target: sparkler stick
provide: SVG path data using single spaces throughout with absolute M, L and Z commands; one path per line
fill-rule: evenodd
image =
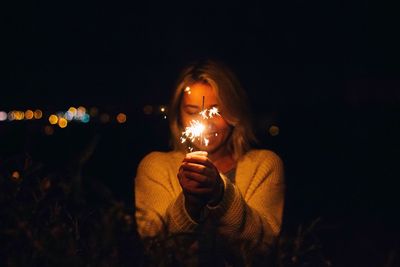
M 200 112 L 204 112 L 204 108 L 205 96 L 202 96 L 202 111 Z M 200 143 L 202 147 L 203 144 L 203 132 L 202 130 L 200 138 Z M 203 119 L 204 121 L 204 118 Z

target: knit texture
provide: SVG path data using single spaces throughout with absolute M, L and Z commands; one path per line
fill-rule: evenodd
M 205 223 L 214 225 L 218 234 L 227 242 L 251 244 L 255 247 L 261 247 L 272 242 L 273 238 L 279 234 L 282 222 L 285 188 L 283 166 L 281 159 L 274 152 L 267 150 L 251 150 L 239 159 L 237 166 L 234 184 L 221 174 L 224 185 L 224 194 L 220 203 L 213 207 L 207 206 L 207 217 Z M 194 232 L 201 228 L 200 224 L 192 219 L 184 208 L 184 196 L 177 177 L 179 167 L 185 155 L 180 152 L 172 151 L 170 152 L 153 152 L 149 154 L 140 162 L 135 180 L 135 188 L 136 216 L 139 234 L 143 237 L 152 236 L 162 233 L 183 233 Z

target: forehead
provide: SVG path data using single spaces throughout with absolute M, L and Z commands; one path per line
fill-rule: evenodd
M 195 83 L 184 90 L 183 100 L 183 104 L 202 105 L 203 97 L 204 95 L 204 101 L 205 106 L 215 105 L 218 104 L 217 97 L 214 90 L 210 85 L 201 83 Z

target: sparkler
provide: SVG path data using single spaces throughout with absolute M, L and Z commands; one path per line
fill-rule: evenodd
M 193 120 L 189 122 L 189 126 L 184 128 L 186 129 L 182 133 L 181 139 L 181 143 L 188 142 L 188 149 L 191 153 L 194 149 L 192 145 L 196 140 L 202 145 L 208 146 L 209 142 L 208 138 L 204 136 L 204 132 L 206 129 L 205 121 L 214 117 L 215 116 L 220 116 L 220 114 L 217 107 L 213 107 L 209 109 L 204 109 L 204 95 L 203 98 L 202 109 L 199 113 L 201 120 Z M 215 133 L 215 137 L 219 134 Z

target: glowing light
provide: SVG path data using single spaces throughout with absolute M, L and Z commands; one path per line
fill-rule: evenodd
M 59 118 L 58 123 L 58 124 L 60 128 L 64 128 L 67 127 L 68 121 L 64 118 Z
M 279 127 L 275 125 L 274 125 L 270 126 L 270 127 L 268 131 L 271 136 L 275 136 L 279 135 L 279 131 L 280 131 Z
M 199 114 L 201 115 L 203 119 L 209 119 L 217 115 L 220 116 L 218 109 L 215 107 L 210 108 L 212 109 L 206 109 L 202 110 Z
M 15 118 L 15 116 L 14 111 L 10 111 L 9 113 L 8 111 L 8 119 L 9 121 L 13 121 Z
M 82 106 L 79 106 L 77 112 L 79 117 L 79 114 L 83 114 L 86 113 L 86 108 Z
M 84 114 L 81 119 L 82 122 L 84 123 L 88 123 L 90 121 L 90 117 L 89 114 Z
M 163 114 L 166 110 L 167 109 L 163 106 L 162 107 L 161 105 L 160 110 Z
M 165 114 L 163 118 L 166 119 L 167 119 L 167 116 Z
M 25 112 L 25 118 L 26 120 L 30 120 L 33 119 L 33 111 L 29 109 L 26 111 Z
M 143 107 L 143 111 L 145 115 L 151 115 L 153 112 L 153 107 L 150 105 L 146 105 Z
M 47 135 L 53 135 L 54 131 L 54 128 L 52 126 L 48 125 L 47 124 L 44 128 L 44 133 Z
M 54 125 L 58 123 L 58 117 L 55 115 L 53 114 L 49 116 L 49 120 L 50 124 Z
M 98 111 L 99 112 L 97 107 L 91 107 L 89 112 L 90 116 L 94 117 L 98 115 Z
M 21 177 L 20 173 L 18 171 L 14 171 L 13 173 L 12 171 L 11 178 L 12 180 L 16 181 L 20 179 Z
M 74 107 L 70 107 L 68 110 L 68 111 L 72 116 L 76 116 L 77 114 L 77 109 Z
M 0 121 L 3 121 L 7 120 L 8 117 L 6 112 L 4 111 L 0 111 Z
M 34 111 L 34 118 L 37 119 L 41 119 L 43 115 L 42 111 L 38 109 Z
M 123 113 L 119 113 L 116 118 L 116 121 L 117 119 L 118 123 L 122 123 L 121 124 L 126 122 L 127 118 L 127 116 Z
M 190 95 L 191 94 L 191 90 L 189 86 L 185 88 L 184 92 L 185 92 Z
M 13 111 L 14 115 L 14 119 L 17 120 L 23 120 L 25 116 L 25 113 L 21 111 Z
M 193 147 L 191 144 L 195 142 L 196 140 L 205 145 L 206 146 L 208 146 L 209 142 L 208 136 L 204 136 L 204 132 L 206 129 L 206 127 L 201 121 L 197 120 L 193 120 L 189 122 L 189 126 L 185 128 L 180 139 L 182 143 L 189 142 L 189 143 L 188 147 L 189 151 L 193 151 Z M 212 118 L 217 115 L 220 116 L 220 115 L 217 108 L 215 107 L 214 107 L 210 109 L 205 109 L 198 113 L 202 116 L 202 121 Z M 215 133 L 214 136 L 218 136 L 218 133 Z
M 64 116 L 67 120 L 68 121 L 74 120 L 73 119 L 74 117 L 73 112 L 72 112 L 68 110 L 64 115 Z
M 100 120 L 102 123 L 108 123 L 110 120 L 110 115 L 106 114 L 108 113 L 103 113 L 102 115 L 101 113 Z

